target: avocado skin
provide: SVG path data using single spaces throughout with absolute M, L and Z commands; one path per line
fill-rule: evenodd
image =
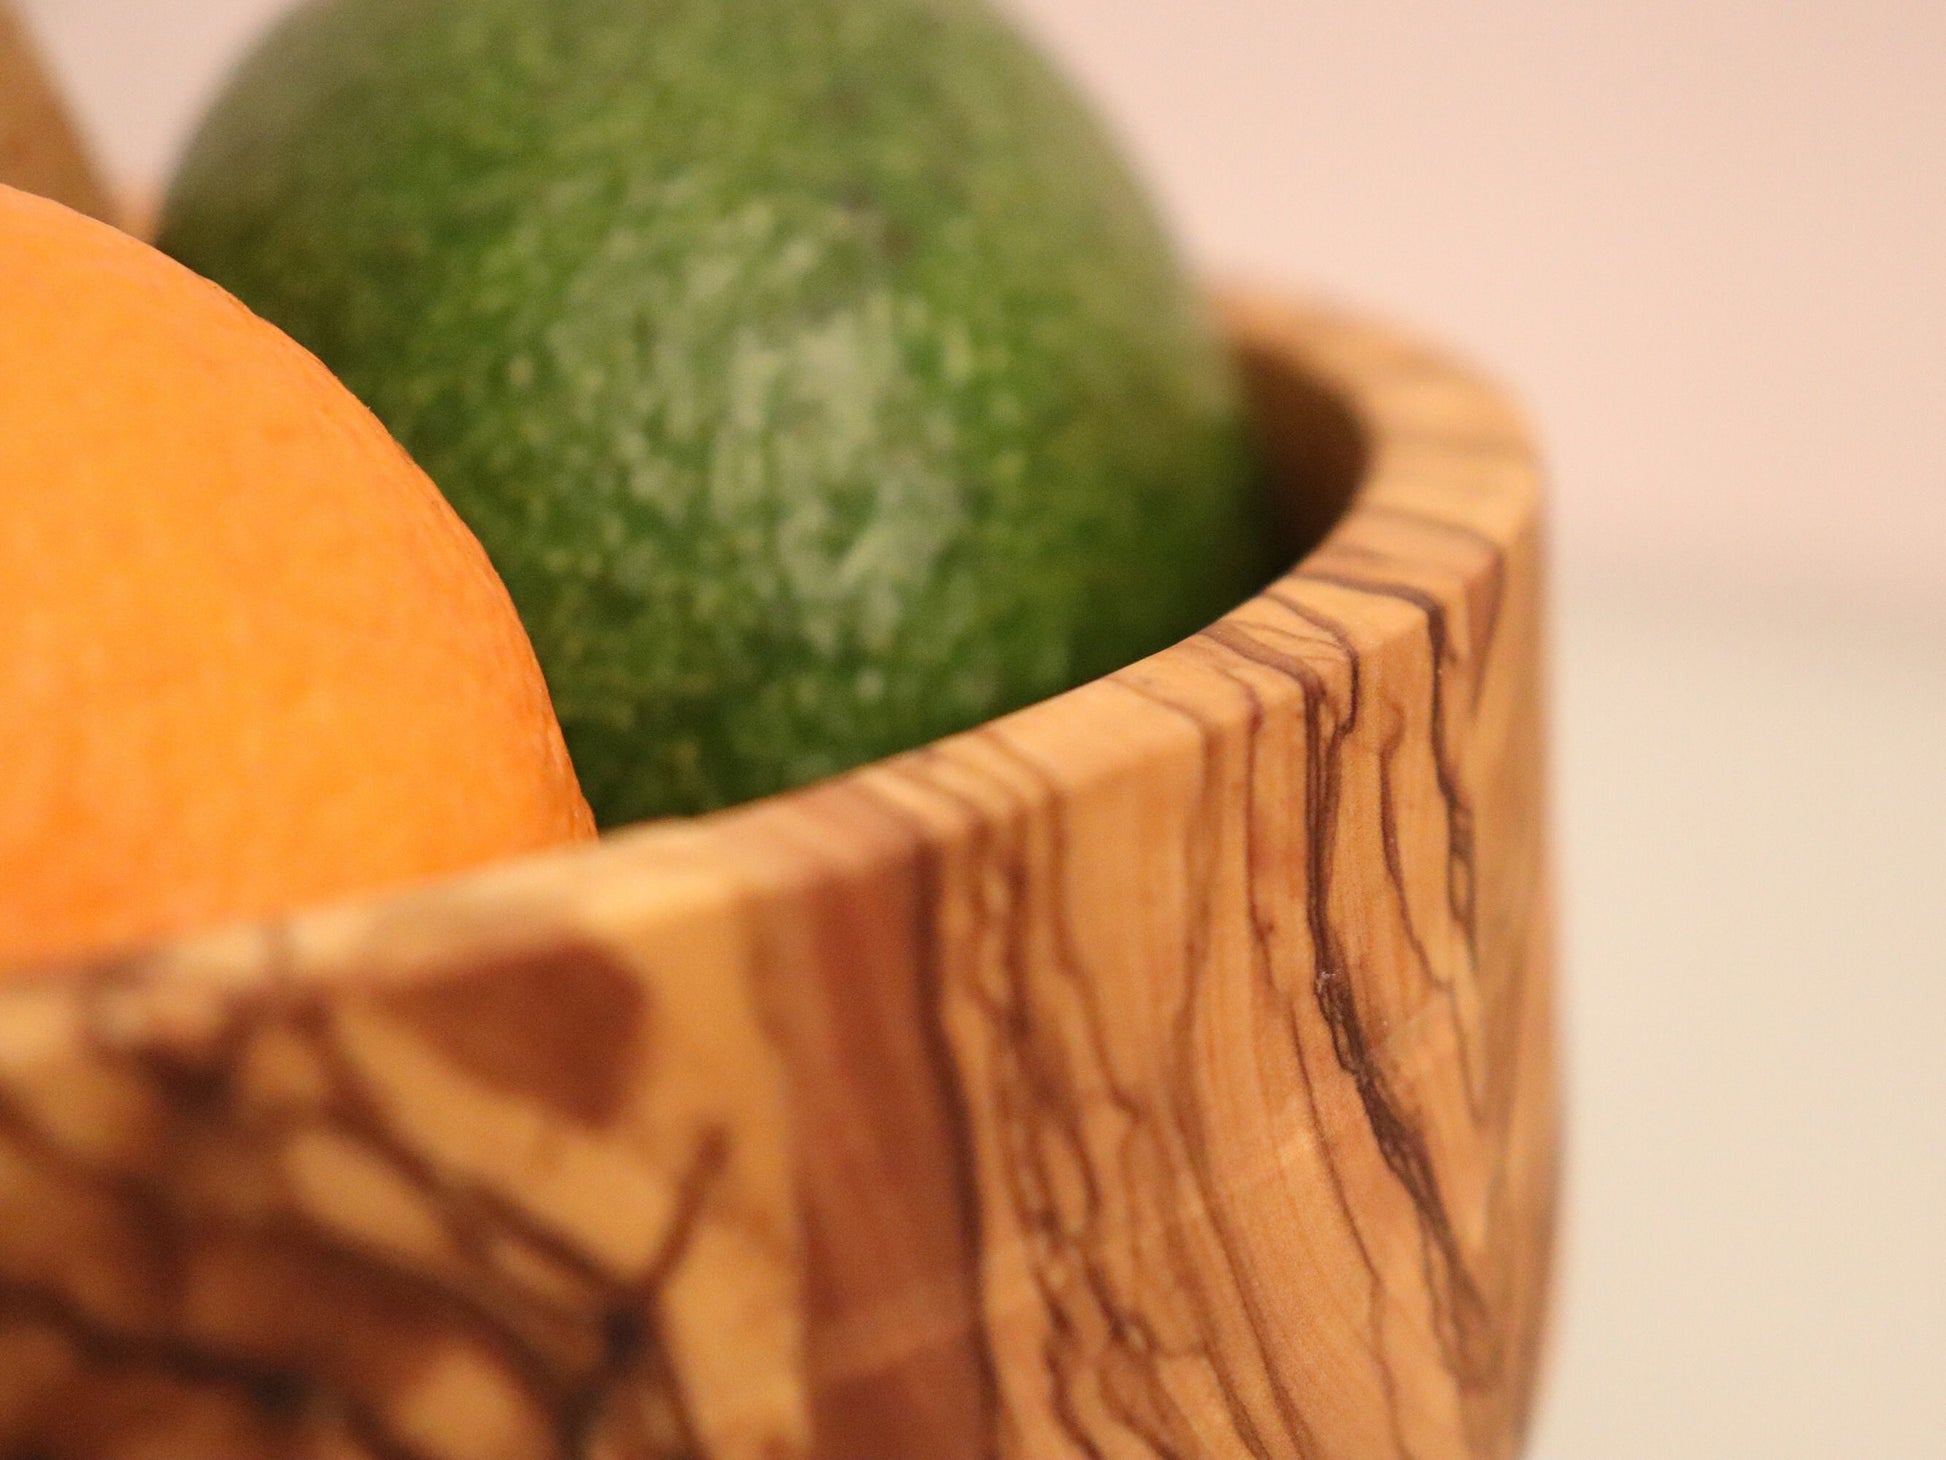
M 603 826 L 708 810 L 804 783 L 970 726 L 1131 662 L 1204 626 L 1262 581 L 1266 536 L 1232 368 L 1152 209 L 1087 107 L 984 3 L 929 0 L 315 0 L 270 33 L 203 122 L 166 200 L 160 244 L 315 351 L 382 419 L 480 537 L 524 615 L 585 789 Z

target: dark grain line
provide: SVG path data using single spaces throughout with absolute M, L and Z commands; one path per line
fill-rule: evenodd
M 1401 925 L 1421 976 L 1445 1004 L 1455 1029 L 1455 1045 L 1469 1112 L 1477 1126 L 1485 1123 L 1487 1117 L 1484 1073 L 1478 1070 L 1472 1047 L 1461 1022 L 1456 980 L 1437 971 L 1418 931 L 1409 896 L 1399 840 L 1394 782 L 1394 764 L 1402 746 L 1402 732 L 1391 737 L 1379 750 L 1380 802 L 1383 859 L 1387 879 L 1399 904 Z
M 1041 793 L 1037 801 L 1023 796 L 1017 787 L 988 778 L 1011 813 L 998 867 L 1009 889 L 1002 962 L 1008 997 L 994 1028 L 994 1068 L 1011 1072 L 992 1093 L 1009 1157 L 1004 1174 L 1016 1216 L 1039 1258 L 1029 1265 L 1054 1335 L 1069 1335 L 1067 1342 L 1046 1341 L 1040 1350 L 1056 1423 L 1082 1456 L 1102 1453 L 1084 1424 L 1075 1394 L 1074 1316 L 1067 1310 L 1073 1283 L 1087 1294 L 1117 1351 L 1149 1373 L 1146 1386 L 1152 1403 L 1166 1406 L 1165 1392 L 1150 1360 L 1126 1341 L 1144 1330 L 1139 1314 L 1126 1309 L 1090 1251 L 1099 1238 L 1104 1194 L 1089 1151 L 1077 1078 L 1058 1032 L 1040 1018 L 1030 938 L 1036 913 L 1025 835 L 1036 821 L 1047 831 L 1052 971 L 1074 994 L 1083 1011 L 1088 1047 L 1113 1105 L 1135 1131 L 1148 1119 L 1147 1110 L 1116 1083 L 1096 986 L 1083 964 L 1063 893 L 1068 877 L 1066 831 L 1059 815 L 1062 788 L 1032 759 L 994 728 L 979 733 L 981 742 L 1024 776 Z M 1047 1165 L 1046 1132 L 1053 1132 L 1082 1186 L 1080 1223 L 1063 1224 L 1058 1196 L 1059 1178 Z M 1170 1453 L 1170 1442 L 1128 1404 L 1116 1404 L 1104 1385 L 1104 1398 L 1123 1425 L 1161 1456 Z M 1065 1280 L 1055 1270 L 1072 1267 Z
M 605 1275 L 598 1264 L 475 1182 L 453 1178 L 396 1132 L 384 1114 L 382 1104 L 344 1049 L 328 1008 L 310 1002 L 288 1010 L 288 1028 L 306 1042 L 331 1082 L 326 1122 L 354 1139 L 363 1150 L 382 1159 L 419 1194 L 461 1253 L 489 1273 L 496 1266 L 490 1256 L 496 1238 L 526 1243 L 589 1283 L 599 1294 L 595 1302 L 603 1309 L 622 1285 Z M 469 1310 L 478 1329 L 498 1348 L 544 1413 L 557 1414 L 569 1401 L 569 1381 L 518 1326 L 515 1316 L 522 1308 L 534 1312 L 534 1295 L 519 1291 L 470 1291 L 420 1275 L 444 1295 Z M 370 1267 L 396 1277 L 408 1270 L 367 1256 Z
M 105 1002 L 140 985 L 132 969 L 113 969 L 89 989 L 82 1035 L 89 1058 L 150 1090 L 172 1124 L 237 1144 L 250 1160 L 276 1161 L 285 1142 L 315 1127 L 334 1131 L 408 1184 L 471 1271 L 465 1277 L 439 1276 L 342 1239 L 282 1204 L 242 1217 L 188 1209 L 171 1189 L 172 1173 L 140 1174 L 86 1160 L 34 1120 L 10 1093 L 0 1089 L 0 1135 L 38 1165 L 100 1199 L 142 1247 L 166 1294 L 182 1288 L 181 1270 L 199 1244 L 244 1242 L 340 1284 L 391 1294 L 494 1354 L 500 1370 L 554 1427 L 563 1460 L 592 1453 L 599 1418 L 622 1387 L 631 1387 L 640 1411 L 666 1417 L 645 1454 L 658 1460 L 702 1460 L 703 1454 L 659 1331 L 659 1294 L 690 1248 L 706 1192 L 726 1165 L 730 1148 L 719 1131 L 705 1137 L 656 1257 L 635 1280 L 612 1276 L 577 1246 L 496 1194 L 451 1174 L 397 1133 L 341 1045 L 335 1022 L 321 1000 L 291 997 L 272 949 L 271 976 L 254 997 L 228 1006 L 210 1029 L 181 1044 L 133 1043 L 111 1035 Z M 299 1364 L 252 1357 L 174 1332 L 127 1334 L 53 1290 L 0 1279 L 0 1310 L 36 1318 L 92 1363 L 155 1372 L 193 1389 L 221 1390 L 274 1425 L 334 1426 L 381 1460 L 416 1460 L 417 1451 L 388 1431 L 377 1399 Z M 255 1112 L 242 1092 L 243 1066 L 260 1035 L 294 1036 L 326 1078 L 319 1104 Z M 512 1242 L 580 1286 L 583 1298 L 571 1306 L 514 1281 L 492 1255 Z M 534 1333 L 535 1324 L 556 1330 L 550 1341 Z
M 1257 768 L 1264 716 L 1263 700 L 1256 688 L 1225 663 L 1216 660 L 1210 668 L 1243 694 L 1249 707 L 1245 791 L 1242 807 L 1246 849 L 1245 890 L 1251 926 L 1253 975 L 1266 1000 L 1279 1011 L 1289 1033 L 1293 1057 L 1311 1115 L 1310 1128 L 1318 1134 L 1318 1150 L 1341 1219 L 1368 1279 L 1369 1350 L 1385 1397 L 1388 1423 L 1400 1460 L 1412 1460 L 1404 1435 L 1397 1379 L 1386 1346 L 1386 1287 L 1351 1201 L 1335 1148 L 1322 1134 L 1326 1128 L 1304 1049 L 1297 1011 L 1278 982 L 1270 932 L 1260 898 L 1261 878 L 1254 850 L 1258 840 Z M 1274 658 L 1276 671 L 1306 686 L 1306 706 L 1329 698 L 1320 671 L 1301 656 L 1280 651 L 1246 634 L 1254 652 L 1239 652 L 1237 639 L 1218 637 L 1227 652 L 1262 667 Z M 1302 605 L 1285 602 L 1300 619 L 1323 633 L 1342 654 L 1352 681 L 1351 702 L 1344 719 L 1334 724 L 1334 736 L 1341 745 L 1357 721 L 1359 663 L 1343 627 Z M 1317 1439 L 1289 1405 L 1286 1417 L 1298 1420 L 1301 1455 L 1319 1453 Z M 1315 738 L 1316 724 L 1307 719 L 1307 732 Z M 1281 1383 L 1278 1389 L 1280 1402 L 1286 1397 Z
M 1388 881 L 1394 890 L 1401 910 L 1401 924 L 1417 967 L 1426 982 L 1441 993 L 1452 993 L 1452 980 L 1437 971 L 1418 931 L 1410 903 L 1398 832 L 1393 766 L 1404 742 L 1401 731 L 1392 735 L 1379 749 L 1380 811 L 1383 860 Z
M 1321 1454 L 1319 1442 L 1282 1373 L 1259 1285 L 1243 1251 L 1243 1241 L 1229 1215 L 1229 1203 L 1210 1156 L 1214 1144 L 1203 1113 L 1193 1097 L 1192 1073 L 1200 1061 L 1194 1046 L 1195 1022 L 1205 961 L 1199 949 L 1191 949 L 1185 968 L 1185 993 L 1172 1022 L 1175 1068 L 1170 1084 L 1175 1115 L 1202 1203 L 1214 1227 L 1218 1245 L 1237 1294 L 1286 1439 L 1301 1460 Z M 1244 737 L 1243 853 L 1245 893 L 1252 920 L 1253 966 L 1262 981 L 1269 980 L 1269 955 L 1256 896 L 1255 783 L 1264 705 L 1253 687 L 1214 662 L 1210 667 L 1244 695 L 1248 711 Z M 1129 682 L 1129 687 L 1192 726 L 1200 738 L 1202 770 L 1192 834 L 1214 847 L 1219 837 L 1211 812 L 1220 803 L 1215 791 L 1218 733 L 1198 711 L 1147 686 Z M 1226 1401 L 1252 1427 L 1246 1439 L 1253 1455 L 1269 1454 L 1232 1383 L 1224 1378 Z M 1206 879 L 1191 925 L 1207 927 L 1214 917 Z
M 1431 658 L 1431 749 L 1435 774 L 1447 814 L 1449 847 L 1448 895 L 1453 914 L 1464 931 L 1470 954 L 1477 957 L 1476 848 L 1473 811 L 1458 769 L 1452 762 L 1448 733 L 1445 678 L 1451 650 L 1444 605 L 1433 595 L 1412 585 L 1330 572 L 1318 566 L 1300 566 L 1292 576 L 1366 595 L 1393 598 L 1417 608 L 1425 617 Z
M 1220 623 L 1206 633 L 1242 657 L 1293 678 L 1303 692 L 1306 724 L 1307 911 L 1316 961 L 1313 990 L 1331 1033 L 1338 1064 L 1353 1079 L 1379 1152 L 1418 1212 L 1421 1230 L 1440 1255 L 1443 1280 L 1430 1284 L 1446 1321 L 1441 1343 L 1449 1367 L 1464 1387 L 1489 1382 L 1497 1365 L 1497 1343 L 1490 1312 L 1465 1261 L 1424 1136 L 1405 1116 L 1383 1066 L 1370 1049 L 1355 995 L 1355 974 L 1328 913 L 1339 823 L 1340 759 L 1345 741 L 1357 717 L 1356 692 L 1343 717 L 1326 724 L 1328 696 L 1317 668 L 1296 656 L 1271 649 L 1232 624 Z
M 1088 1143 L 1075 1052 L 1084 1053 L 1098 1074 L 1101 1097 L 1128 1128 L 1119 1144 L 1123 1191 L 1144 1189 L 1135 1162 L 1138 1146 L 1156 1149 L 1151 1110 L 1116 1081 L 1101 981 L 1085 968 L 1067 899 L 1071 850 L 1061 787 L 1046 769 L 998 730 L 987 730 L 978 737 L 998 758 L 1021 773 L 1032 792 L 969 766 L 965 769 L 990 784 L 1004 813 L 953 792 L 978 821 L 1004 829 L 985 853 L 1010 891 L 1001 942 L 1005 1005 L 992 1009 L 994 1068 L 1010 1072 L 990 1093 L 1010 1157 L 1001 1176 L 1033 1255 L 1029 1270 L 1048 1316 L 1049 1336 L 1041 1350 L 1053 1418 L 1078 1456 L 1106 1454 L 1082 1416 L 1075 1369 L 1083 1313 L 1101 1325 L 1109 1355 L 1094 1368 L 1097 1393 L 1117 1425 L 1159 1458 L 1199 1454 L 1196 1432 L 1170 1395 L 1158 1366 L 1164 1359 L 1188 1356 L 1165 1349 L 1139 1306 L 1120 1294 L 1095 1246 L 1103 1239 L 1103 1192 Z M 1206 1346 L 1194 1347 L 1225 1397 L 1233 1428 L 1251 1456 L 1273 1456 L 1226 1367 Z M 1057 1021 L 1041 1018 L 1043 971 L 1068 990 L 1081 1014 L 1081 1051 L 1071 1051 Z M 1057 1193 L 1062 1179 L 1045 1161 L 1056 1150 L 1066 1153 L 1061 1168 L 1079 1184 L 1079 1210 L 1064 1214 Z M 1039 877 L 1030 869 L 1029 835 L 1039 835 L 1046 862 Z M 1178 1245 L 1173 1269 L 1193 1281 L 1194 1264 Z M 1028 940 L 1039 930 L 1048 958 L 1038 958 Z M 1207 1311 L 1212 1299 L 1198 1289 L 1197 1300 Z M 1049 892 L 1044 906 L 1036 900 L 1036 889 Z
M 1355 649 L 1342 626 L 1283 595 L 1271 595 L 1305 623 L 1321 631 L 1343 656 L 1349 679 L 1348 704 L 1343 718 L 1334 718 L 1328 740 L 1321 730 L 1321 710 L 1331 700 L 1320 669 L 1302 656 L 1277 649 L 1235 628 L 1213 637 L 1230 653 L 1297 683 L 1302 693 L 1305 716 L 1306 915 L 1315 959 L 1313 982 L 1326 970 L 1327 952 L 1319 940 L 1322 911 L 1328 899 L 1330 845 L 1320 841 L 1320 824 L 1313 812 L 1319 801 L 1321 763 L 1330 767 L 1330 824 L 1335 828 L 1337 762 L 1343 746 L 1357 720 L 1360 704 L 1360 663 Z M 1285 998 L 1278 986 L 1253 874 L 1248 885 L 1257 969 L 1273 1001 L 1282 1008 L 1296 1066 L 1311 1114 L 1311 1128 L 1320 1134 L 1319 1150 L 1336 1206 L 1368 1278 L 1368 1316 L 1372 1353 L 1387 1400 L 1389 1427 L 1402 1460 L 1410 1460 L 1399 1411 L 1397 1382 L 1385 1345 L 1385 1284 L 1353 1206 L 1334 1147 L 1322 1135 L 1326 1127 L 1305 1048 L 1298 1009 Z M 1261 701 L 1252 687 L 1225 668 L 1223 676 L 1244 687 L 1257 711 L 1252 726 L 1261 723 Z M 1246 798 L 1246 814 L 1255 820 L 1255 795 Z
M 1473 708 L 1477 711 L 1487 683 L 1505 598 L 1508 554 L 1504 544 L 1488 533 L 1430 512 L 1399 504 L 1368 502 L 1361 505 L 1361 514 L 1406 521 L 1471 544 L 1482 553 L 1488 563 L 1484 579 L 1466 581 L 1469 600 L 1478 586 L 1485 602 L 1469 615 L 1472 640 L 1471 665 Z
M 973 1368 L 980 1448 L 993 1457 L 999 1455 L 1001 1398 L 997 1366 L 986 1327 L 982 1278 L 986 1241 L 984 1216 L 980 1204 L 979 1165 L 971 1111 L 946 1024 L 946 996 L 940 921 L 945 891 L 942 850 L 928 835 L 917 835 L 919 891 L 913 934 L 918 955 L 920 1046 L 937 1096 L 950 1148 L 950 1164 L 957 1176 L 952 1194 L 953 1211 L 967 1259 L 961 1278 L 963 1299 L 975 1329 L 965 1337 Z
M 967 1325 L 955 1335 L 970 1372 L 974 1434 L 953 1437 L 992 1458 L 1000 1455 L 1003 1397 L 986 1318 L 984 1283 L 987 1220 L 981 1208 L 980 1159 L 969 1096 L 947 1023 L 947 1009 L 953 991 L 948 988 L 941 920 L 946 893 L 945 850 L 921 819 L 897 799 L 860 786 L 860 796 L 874 814 L 898 828 L 911 858 L 916 884 L 908 936 L 913 955 L 915 1026 L 918 1052 L 945 1147 L 946 1200 L 961 1256 L 954 1275 Z M 930 746 L 886 766 L 885 770 L 930 795 L 952 802 L 961 798 L 925 772 L 924 764 L 938 752 Z M 985 826 L 974 816 L 970 823 L 982 834 Z
M 593 1457 L 602 1438 L 602 1427 L 618 1394 L 636 1374 L 652 1432 L 646 1437 L 652 1454 L 666 1460 L 706 1460 L 706 1452 L 681 1380 L 671 1360 L 660 1309 L 663 1292 L 688 1255 L 708 1199 L 727 1168 L 733 1143 L 721 1128 L 705 1131 L 678 1187 L 669 1226 L 640 1278 L 615 1290 L 603 1319 L 603 1354 L 599 1366 L 583 1388 L 558 1406 L 555 1424 L 563 1457 Z
M 163 1334 L 131 1334 L 99 1322 L 66 1296 L 40 1285 L 0 1278 L 0 1316 L 51 1332 L 74 1354 L 99 1367 L 151 1374 L 193 1389 L 230 1391 L 244 1406 L 285 1427 L 319 1415 L 332 1417 L 378 1460 L 437 1460 L 391 1432 L 379 1415 L 351 1395 L 294 1366 L 274 1364 Z

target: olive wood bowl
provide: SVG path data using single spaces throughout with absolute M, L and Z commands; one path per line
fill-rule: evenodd
M 1437 354 L 1367 324 L 1254 296 L 1224 304 L 1281 499 L 1320 542 L 1293 570 L 1205 632 L 1111 676 L 965 734 L 801 791 L 695 821 L 662 823 L 405 895 L 212 935 L 0 985 L 0 1455 L 35 1457 L 367 1457 L 372 1460 L 1198 1457 L 1507 1457 L 1517 1449 L 1534 1387 L 1553 1232 L 1557 1145 L 1546 846 L 1538 473 L 1523 427 L 1494 390 Z
M 1517 1450 L 1536 1376 L 1553 1229 L 1557 1144 L 1546 840 L 1538 472 L 1521 424 L 1491 387 L 1434 353 L 1359 321 L 1239 295 L 1224 306 L 1292 540 L 1319 543 L 1291 572 L 1202 634 L 1112 676 L 966 734 L 796 793 L 693 822 L 662 823 L 429 889 L 0 984 L 0 1455 L 25 1460 L 1059 1460 L 1063 1457 L 1494 1460 Z M 106 216 L 105 196 L 0 0 L 0 176 Z

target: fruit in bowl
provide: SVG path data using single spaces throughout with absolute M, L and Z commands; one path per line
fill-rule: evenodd
M 966 728 L 1181 639 L 1246 597 L 1269 568 L 1235 379 L 1198 296 L 1107 136 L 1066 85 L 986 8 L 969 0 L 323 0 L 300 9 L 247 62 L 202 127 L 168 196 L 160 243 L 309 345 L 384 419 L 482 537 L 531 630 L 584 785 L 603 824 L 710 808 L 772 792 Z
M 0 967 L 159 937 L 207 922 L 259 916 L 452 872 L 592 833 L 528 639 L 478 543 L 373 417 L 301 348 L 212 286 L 143 244 L 54 203 L 0 187 L 0 766 Z

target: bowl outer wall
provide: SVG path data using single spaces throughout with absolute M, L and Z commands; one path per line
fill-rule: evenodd
M 1539 1363 L 1558 1170 L 1548 881 L 1540 480 L 1526 430 L 1496 390 L 1435 352 L 1354 318 L 1238 294 L 1224 305 L 1269 446 L 1295 503 L 1352 497 L 1333 529 L 1291 572 L 1202 634 L 1125 670 L 969 733 L 802 791 L 696 821 L 659 824 L 405 896 L 227 932 L 0 986 L 0 1450 L 105 1455 L 140 1431 L 147 1455 L 277 1456 L 322 1443 L 376 1456 L 1085 1456 L 1504 1457 L 1518 1450 Z

